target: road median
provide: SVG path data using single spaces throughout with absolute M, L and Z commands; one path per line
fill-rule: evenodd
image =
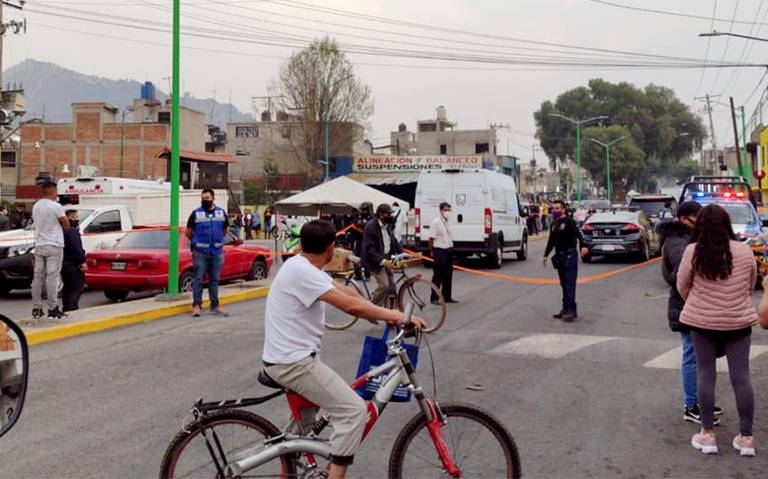
M 160 319 L 191 312 L 191 293 L 181 294 L 178 300 L 158 300 L 158 298 L 150 298 L 88 308 L 72 312 L 69 319 L 61 321 L 36 320 L 28 318 L 17 321 L 25 332 L 29 345 L 36 345 L 78 336 Z M 230 304 L 265 297 L 268 292 L 271 281 L 264 280 L 231 285 L 221 288 L 219 292 L 221 304 Z M 209 306 L 209 300 L 205 299 L 203 306 L 204 312 Z

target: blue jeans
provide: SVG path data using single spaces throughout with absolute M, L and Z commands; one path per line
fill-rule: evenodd
M 223 262 L 223 254 L 212 255 L 196 251 L 193 254 L 194 265 L 193 294 L 193 306 L 202 306 L 202 295 L 205 277 L 207 274 L 211 310 L 217 309 L 219 305 L 218 289 L 220 272 Z
M 572 248 L 563 253 L 564 259 L 563 264 L 557 269 L 562 291 L 562 313 L 566 314 L 570 313 L 577 314 L 577 306 L 575 301 L 576 291 L 576 283 L 578 271 L 578 252 L 576 248 Z
M 698 404 L 697 391 L 697 370 L 695 353 L 690 331 L 681 331 L 682 347 L 681 374 L 684 402 L 685 407 L 692 408 Z

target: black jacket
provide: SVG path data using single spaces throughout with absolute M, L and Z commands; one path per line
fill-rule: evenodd
M 668 320 L 670 329 L 677 332 L 687 331 L 690 329 L 685 325 L 679 322 L 679 318 L 684 306 L 684 301 L 677 290 L 676 285 L 676 277 L 683 254 L 689 242 L 691 231 L 679 221 L 663 222 L 659 226 L 659 230 L 663 244 L 662 251 L 662 260 L 661 264 L 663 277 L 670 287 L 670 294 L 668 302 Z
M 381 261 L 395 255 L 402 253 L 402 247 L 394 236 L 392 228 L 387 227 L 386 231 L 389 236 L 391 245 L 389 257 L 384 257 L 384 246 L 381 227 L 377 218 L 372 218 L 366 225 L 363 233 L 361 253 L 363 266 L 368 270 L 372 272 L 377 272 L 381 270 Z
M 76 265 L 80 265 L 86 262 L 85 252 L 83 248 L 80 233 L 78 227 L 69 227 L 63 231 L 64 237 L 64 242 L 63 261 L 69 263 Z
M 548 257 L 554 248 L 556 253 L 560 253 L 576 247 L 584 247 L 584 241 L 580 230 L 573 219 L 573 218 L 565 216 L 560 218 L 552 223 L 549 230 L 549 236 L 545 250 L 544 255 Z

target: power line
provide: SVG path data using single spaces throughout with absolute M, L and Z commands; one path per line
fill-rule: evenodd
M 753 48 L 756 43 L 748 39 L 745 43 L 738 61 L 741 62 L 750 55 Z M 734 69 L 729 80 L 726 84 L 721 93 L 721 95 L 725 95 L 731 86 L 739 76 L 742 70 L 738 69 Z M 750 29 L 749 36 L 755 35 L 755 36 L 759 35 L 762 25 L 757 26 L 757 31 L 754 31 L 755 24 Z M 764 3 L 764 0 L 760 0 L 757 11 L 755 15 L 755 21 L 757 22 L 760 12 Z M 761 21 L 765 19 L 768 14 L 768 10 L 767 8 L 763 15 Z M 706 37 L 709 39 L 712 37 Z
M 694 97 L 698 97 L 702 84 L 706 69 L 702 69 L 698 85 Z M 714 5 L 713 9 L 712 20 L 710 28 L 710 31 L 712 31 L 714 27 L 714 21 L 717 9 L 717 0 L 714 0 Z M 705 64 L 708 60 L 711 40 L 711 37 L 707 37 L 707 41 L 705 53 Z
M 732 33 L 734 23 L 733 22 L 737 14 L 740 0 L 736 0 L 734 8 L 731 22 L 729 28 L 729 33 Z M 721 56 L 721 63 L 724 61 L 728 50 L 731 38 L 732 37 L 728 36 Z M 717 84 L 720 76 L 721 70 L 717 70 L 715 78 L 711 88 L 710 89 L 711 92 L 714 92 L 716 84 Z
M 710 20 L 710 17 L 706 16 L 669 11 L 626 5 L 604 0 L 586 0 L 592 2 L 618 8 L 647 13 L 659 14 L 669 16 L 695 19 L 702 20 Z M 723 22 L 747 25 L 752 25 L 756 22 L 752 22 L 740 20 L 713 17 L 712 20 L 718 22 Z M 764 25 L 764 23 L 760 23 L 760 25 Z

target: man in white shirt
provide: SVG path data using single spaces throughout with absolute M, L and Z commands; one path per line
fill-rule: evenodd
M 396 239 L 402 244 L 405 238 L 407 232 L 408 218 L 406 209 L 401 209 L 398 202 L 394 202 L 392 215 L 394 219 L 394 228 L 393 232 Z
M 35 227 L 35 246 L 34 253 L 35 261 L 34 276 L 32 285 L 33 317 L 38 318 L 43 317 L 44 313 L 42 307 L 42 287 L 45 282 L 46 289 L 48 310 L 47 315 L 48 319 L 62 319 L 68 316 L 58 308 L 58 287 L 63 259 L 64 243 L 64 229 L 69 228 L 69 223 L 62 205 L 57 202 L 58 196 L 56 183 L 48 181 L 42 185 L 43 197 L 35 203 L 32 213 L 32 217 Z
M 431 281 L 437 288 L 441 288 L 442 295 L 446 303 L 458 303 L 452 296 L 453 249 L 453 242 L 450 221 L 451 205 L 445 201 L 439 204 L 439 214 L 430 224 L 429 245 L 430 253 L 433 259 L 433 276 Z M 440 301 L 433 291 L 431 301 L 434 303 Z
M 402 312 L 379 307 L 363 299 L 353 290 L 333 281 L 322 269 L 333 257 L 335 242 L 335 230 L 329 221 L 313 219 L 301 228 L 302 253 L 288 260 L 281 267 L 272 284 L 266 301 L 265 322 L 265 338 L 262 358 L 268 376 L 286 388 L 303 396 L 330 414 L 333 431 L 331 438 L 330 479 L 342 479 L 360 443 L 368 415 L 366 404 L 336 372 L 322 362 L 319 356 L 325 320 L 324 312 L 327 302 L 349 314 L 398 326 L 402 318 Z M 420 318 L 413 316 L 410 322 L 419 330 L 425 325 Z

